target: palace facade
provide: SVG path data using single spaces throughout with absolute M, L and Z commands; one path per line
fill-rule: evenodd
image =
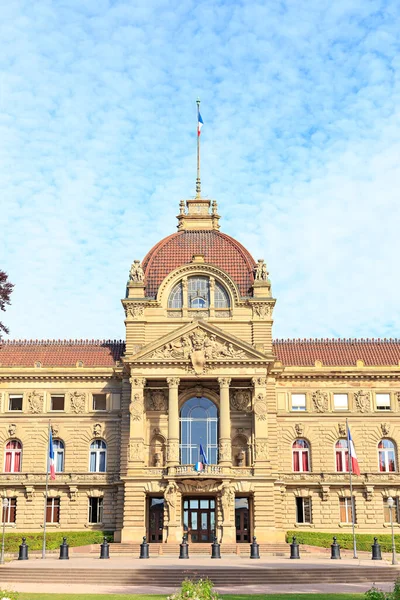
M 353 477 L 357 531 L 383 532 L 390 522 L 386 498 L 395 497 L 395 522 L 399 523 L 400 341 L 385 340 L 272 340 L 274 301 L 265 261 L 256 261 L 239 242 L 220 231 L 216 203 L 198 197 L 181 204 L 177 232 L 157 243 L 142 261 L 133 261 L 122 305 L 125 313 L 126 341 L 2 341 L 0 349 L 0 496 L 9 498 L 9 508 L 2 511 L 8 531 L 38 531 L 42 529 L 49 419 L 54 440 L 56 479 L 50 482 L 47 506 L 47 527 L 63 530 L 103 529 L 115 532 L 115 541 L 140 541 L 145 534 L 150 542 L 177 543 L 187 531 L 190 543 L 210 542 L 215 532 L 222 543 L 248 543 L 254 534 L 260 542 L 282 541 L 286 530 L 296 528 L 337 532 L 352 528 L 346 429 L 348 417 L 362 475 Z

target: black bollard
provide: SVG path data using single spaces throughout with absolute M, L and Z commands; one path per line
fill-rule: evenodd
M 108 559 L 110 558 L 109 553 L 109 544 L 106 537 L 104 537 L 104 541 L 103 542 L 100 546 L 100 559 Z
M 217 540 L 217 538 L 218 537 L 214 536 L 214 540 L 211 546 L 211 558 L 214 559 L 219 559 L 221 558 L 220 549 L 220 545 Z
M 374 543 L 372 546 L 372 560 L 382 560 L 381 549 L 380 545 L 378 542 L 378 538 L 376 537 L 374 537 Z
M 189 559 L 189 548 L 187 542 L 185 534 L 182 539 L 182 543 L 180 544 L 180 548 L 179 559 Z
M 250 545 L 250 559 L 260 559 L 259 549 L 259 545 L 256 541 L 256 537 L 254 536 L 253 535 L 253 540 L 251 544 Z
M 337 538 L 335 537 L 333 537 L 333 543 L 331 546 L 331 559 L 339 559 L 341 558 L 340 553 L 340 546 L 337 542 Z
M 60 546 L 60 552 L 59 559 L 62 560 L 69 560 L 69 547 L 67 543 L 67 538 L 65 537 L 63 537 L 63 541 L 61 545 Z
M 149 544 L 147 543 L 146 536 L 143 537 L 143 541 L 140 545 L 140 553 L 139 558 L 142 559 L 149 559 Z
M 19 551 L 18 560 L 28 560 L 28 546 L 26 543 L 26 539 L 24 536 L 22 539 L 22 543 L 19 547 Z
M 299 549 L 299 545 L 296 540 L 296 537 L 294 536 L 293 535 L 292 542 L 290 545 L 290 559 L 300 559 Z

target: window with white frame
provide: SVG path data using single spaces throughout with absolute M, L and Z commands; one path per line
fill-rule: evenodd
M 103 522 L 103 497 L 89 497 L 88 516 L 88 522 L 94 524 Z
M 193 276 L 186 278 L 187 285 L 183 287 L 182 280 L 173 286 L 168 299 L 168 309 L 182 309 L 185 300 L 185 305 L 190 309 L 208 309 L 213 302 L 215 310 L 222 309 L 230 308 L 230 297 L 228 292 L 225 288 L 219 281 L 215 281 L 213 287 L 210 283 L 210 278 L 206 276 Z
M 9 397 L 9 411 L 22 411 L 23 405 L 23 395 L 21 394 L 10 394 Z
M 377 393 L 376 396 L 376 410 L 383 411 L 387 410 L 391 410 L 390 395 L 391 394 L 385 393 Z
M 347 439 L 339 439 L 335 445 L 335 458 L 336 472 L 349 472 L 348 443 Z
M 396 466 L 395 453 L 396 449 L 395 445 L 393 441 L 389 439 L 382 439 L 378 444 L 378 452 L 379 472 L 396 472 Z
M 8 498 L 8 506 L 6 507 L 3 506 L 2 513 L 2 524 L 6 523 L 7 524 L 15 523 L 16 521 L 16 514 L 17 498 L 15 497 L 11 497 L 13 498 Z
M 311 497 L 296 497 L 296 523 L 312 523 L 311 506 Z
M 63 472 L 64 470 L 64 454 L 65 450 L 64 443 L 63 441 L 59 439 L 55 439 L 54 441 L 53 439 L 53 446 L 55 466 L 55 471 L 58 472 Z
M 106 456 L 107 448 L 106 443 L 102 440 L 95 440 L 91 443 L 90 450 L 90 463 L 89 468 L 90 472 L 106 472 Z
M 9 473 L 14 473 L 21 472 L 22 466 L 22 443 L 18 440 L 10 440 L 5 447 L 5 459 L 4 472 Z
M 340 522 L 343 523 L 352 523 L 352 498 L 350 497 L 341 497 L 340 499 L 339 497 L 340 517 Z M 356 514 L 355 512 L 355 516 L 356 518 Z
M 294 411 L 305 411 L 306 409 L 306 394 L 298 393 L 292 393 L 291 396 L 291 410 Z
M 399 518 L 400 514 L 399 507 L 399 497 L 393 497 L 394 502 L 392 510 L 392 518 L 394 523 L 399 523 Z M 390 509 L 387 502 L 388 498 L 384 496 L 383 501 L 384 517 L 384 521 L 385 523 L 389 523 L 391 522 L 390 513 Z
M 303 439 L 298 439 L 294 441 L 292 446 L 293 460 L 293 472 L 306 472 L 310 471 L 310 450 L 309 445 L 307 441 Z
M 46 511 L 46 523 L 59 523 L 60 517 L 60 500 L 59 496 L 54 498 L 47 498 Z
M 181 408 L 180 417 L 180 461 L 181 465 L 194 464 L 201 460 L 200 453 L 200 443 L 204 450 L 209 464 L 217 464 L 218 460 L 218 410 L 216 406 L 212 401 L 205 397 L 193 397 L 186 401 Z
M 348 410 L 348 394 L 336 393 L 333 394 L 334 406 L 334 410 Z

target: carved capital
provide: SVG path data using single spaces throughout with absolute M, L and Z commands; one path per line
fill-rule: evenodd
M 225 388 L 229 387 L 231 382 L 231 378 L 225 377 L 221 377 L 223 378 L 218 378 L 218 382 L 220 386 L 220 388 Z
M 252 383 L 255 388 L 258 387 L 266 387 L 267 381 L 266 377 L 256 377 L 252 378 Z
M 167 379 L 167 383 L 170 389 L 171 388 L 178 388 L 180 382 L 180 378 L 176 377 L 170 377 L 168 378 Z
M 129 381 L 130 381 L 132 387 L 137 388 L 144 388 L 146 384 L 146 379 L 142 377 L 131 377 Z

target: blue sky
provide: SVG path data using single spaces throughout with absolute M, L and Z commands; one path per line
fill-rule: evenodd
M 267 260 L 276 301 L 274 337 L 396 337 L 399 331 L 400 179 L 400 4 L 394 0 L 193 1 L 45 0 L 38 2 L 2 1 L 0 31 L 0 264 L 15 285 L 11 306 L 0 317 L 10 328 L 11 338 L 123 338 L 123 312 L 120 304 L 132 259 L 141 259 L 157 240 L 175 231 L 179 200 L 195 195 L 196 97 L 202 99 L 202 192 L 218 201 L 223 231 L 239 239 L 255 257 Z

